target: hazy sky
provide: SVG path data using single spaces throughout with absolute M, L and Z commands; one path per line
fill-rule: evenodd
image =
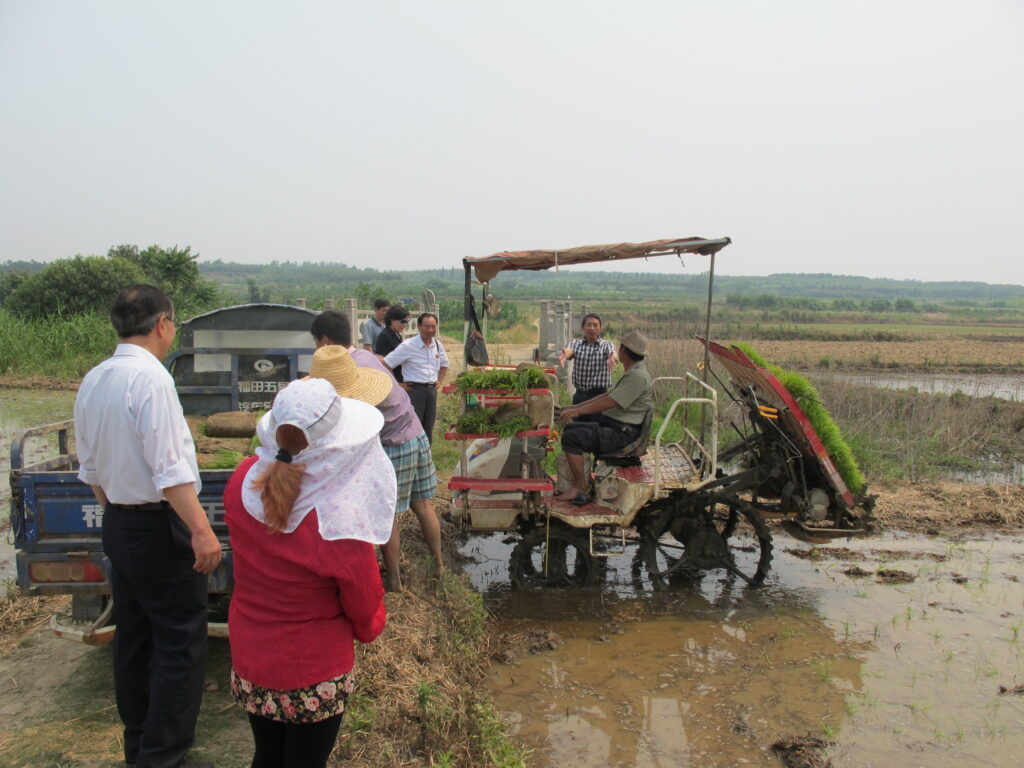
M 514 0 L 354 2 L 0 0 L 0 261 L 101 253 L 115 243 L 190 245 L 207 260 L 325 260 L 378 268 L 458 267 L 461 257 L 498 251 L 691 236 L 734 238 L 717 262 L 720 273 L 823 272 L 902 278 L 1024 283 L 1024 4 L 1021 0 L 691 1 Z M 678 263 L 666 258 L 645 268 L 679 270 Z M 706 259 L 689 257 L 686 271 L 704 269 Z

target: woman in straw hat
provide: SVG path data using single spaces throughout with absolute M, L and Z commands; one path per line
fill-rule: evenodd
M 336 740 L 348 696 L 353 687 L 354 640 L 370 643 L 385 627 L 383 592 L 373 546 L 387 542 L 392 529 L 396 489 L 394 471 L 377 438 L 384 421 L 379 411 L 363 402 L 339 397 L 327 381 L 313 379 L 294 382 L 278 394 L 271 409 L 256 426 L 261 445 L 255 457 L 240 464 L 225 489 L 225 518 L 229 528 L 235 584 L 229 615 L 232 696 L 247 710 L 255 742 L 254 766 L 325 766 Z
M 397 516 L 411 508 L 417 517 L 437 575 L 442 571 L 441 533 L 433 502 L 437 482 L 430 444 L 407 394 L 383 364 L 373 355 L 362 350 L 350 350 L 338 345 L 320 345 L 314 354 L 310 376 L 326 379 L 334 385 L 339 395 L 360 399 L 376 404 L 386 421 L 380 436 L 381 442 L 395 469 L 398 489 L 395 511 Z M 384 585 L 388 591 L 397 592 L 402 590 L 400 567 L 400 535 L 396 516 L 392 536 L 382 549 L 385 571 Z M 381 399 L 380 376 L 386 381 L 387 396 Z M 371 376 L 374 385 L 367 383 Z

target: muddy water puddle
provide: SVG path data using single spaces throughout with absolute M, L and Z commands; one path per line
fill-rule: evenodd
M 776 532 L 774 568 L 764 588 L 752 592 L 717 572 L 654 591 L 629 551 L 611 559 L 607 582 L 598 590 L 531 593 L 507 588 L 507 545 L 499 535 L 472 538 L 462 551 L 476 561 L 467 567 L 504 633 L 519 647 L 508 664 L 496 665 L 489 690 L 518 738 L 534 750 L 531 766 L 575 766 L 782 765 L 771 744 L 788 737 L 812 737 L 832 744 L 818 755 L 838 766 L 919 766 L 968 765 L 1017 766 L 1024 751 L 1024 697 L 998 691 L 1024 682 L 1024 542 L 1020 538 L 950 539 L 892 534 L 813 547 Z

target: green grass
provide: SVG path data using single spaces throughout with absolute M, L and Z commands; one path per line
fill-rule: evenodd
M 246 457 L 246 455 L 238 451 L 222 449 L 215 454 L 215 458 L 204 463 L 203 469 L 235 469 Z
M 78 378 L 112 353 L 117 343 L 117 338 L 108 317 L 96 314 L 79 315 L 67 318 L 55 317 L 42 320 L 27 320 L 0 308 L 0 374 L 34 375 L 61 378 Z

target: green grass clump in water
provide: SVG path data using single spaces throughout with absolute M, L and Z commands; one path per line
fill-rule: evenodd
M 470 389 L 507 389 L 512 390 L 519 394 L 525 394 L 528 389 L 546 388 L 548 383 L 543 371 L 535 367 L 528 367 L 521 370 L 466 371 L 458 376 L 456 384 L 461 392 Z
M 862 493 L 866 486 L 866 481 L 858 466 L 852 450 L 845 440 L 830 414 L 821 402 L 819 395 L 811 383 L 802 376 L 769 363 L 749 345 L 744 343 L 735 344 L 756 364 L 771 371 L 800 405 L 832 460 L 848 488 L 855 494 Z

